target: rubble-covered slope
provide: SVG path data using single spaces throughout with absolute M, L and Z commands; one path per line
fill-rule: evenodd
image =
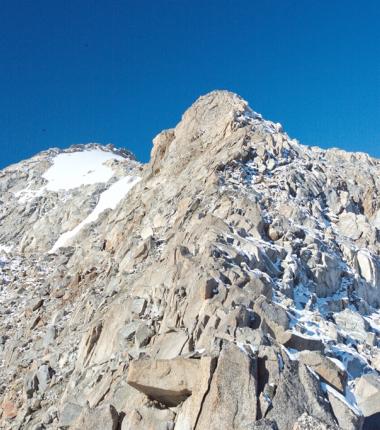
M 366 429 L 379 427 L 380 401 L 380 259 L 380 162 L 366 155 L 306 147 L 289 138 L 279 125 L 265 120 L 235 94 L 218 90 L 198 99 L 174 129 L 166 130 L 154 138 L 151 161 L 142 167 L 125 153 L 113 160 L 92 160 L 101 172 L 95 175 L 85 169 L 80 181 L 68 175 L 56 152 L 48 152 L 0 172 L 0 187 L 5 191 L 0 208 L 1 277 L 0 304 L 1 331 L 0 336 L 2 426 L 8 428 L 220 430 L 283 429 Z M 114 150 L 96 146 L 89 149 L 115 155 Z M 80 154 L 76 170 L 82 171 Z

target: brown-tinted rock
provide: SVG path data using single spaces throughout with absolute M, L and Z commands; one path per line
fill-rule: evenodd
M 150 398 L 158 401 L 168 406 L 176 406 L 188 398 L 197 388 L 200 378 L 208 378 L 213 368 L 215 359 L 208 357 L 204 357 L 200 359 L 190 359 L 180 357 L 169 360 L 164 360 L 144 359 L 132 361 L 129 367 L 127 380 L 128 384 L 147 395 Z
M 347 380 L 347 372 L 338 364 L 334 361 L 327 357 L 323 356 L 320 352 L 314 351 L 304 351 L 299 354 L 299 358 L 300 362 L 311 367 L 317 374 L 329 384 L 342 393 L 344 393 Z
M 227 343 L 223 348 L 219 357 L 217 366 L 212 377 L 210 388 L 203 403 L 197 424 L 197 429 L 202 430 L 218 430 L 222 428 L 227 428 L 232 430 L 244 428 L 244 426 L 255 421 L 257 412 L 257 393 L 256 389 L 257 381 L 257 365 L 256 358 L 249 357 L 246 353 L 233 344 Z

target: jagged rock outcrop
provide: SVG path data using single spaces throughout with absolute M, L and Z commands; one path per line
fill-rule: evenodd
M 376 400 L 379 393 L 380 267 L 380 161 L 363 154 L 306 147 L 289 138 L 280 125 L 265 120 L 237 95 L 218 90 L 198 99 L 174 129 L 164 131 L 155 138 L 149 164 L 140 166 L 131 155 L 96 145 L 49 151 L 0 172 L 0 242 L 2 246 L 0 289 L 1 426 L 8 429 L 99 428 L 187 430 L 232 429 L 360 429 L 377 419 Z M 61 188 L 68 172 L 58 169 L 71 153 L 79 158 L 96 151 L 95 165 Z

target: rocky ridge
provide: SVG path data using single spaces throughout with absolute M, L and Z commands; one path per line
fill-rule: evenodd
M 11 429 L 186 429 L 375 429 L 380 415 L 380 246 L 380 161 L 363 154 L 306 147 L 289 138 L 280 125 L 263 119 L 240 96 L 220 90 L 197 99 L 174 129 L 165 130 L 154 139 L 150 163 L 140 166 L 129 153 L 95 145 L 72 147 L 68 151 L 51 150 L 1 171 L 0 234 L 1 253 L 0 268 L 0 378 L 1 426 Z M 90 168 L 62 188 L 68 163 L 91 164 Z

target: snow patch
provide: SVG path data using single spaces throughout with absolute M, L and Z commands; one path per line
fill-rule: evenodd
M 98 219 L 99 215 L 107 209 L 115 209 L 117 205 L 127 194 L 133 187 L 136 184 L 140 181 L 141 177 L 128 176 L 119 180 L 110 186 L 107 190 L 102 193 L 96 206 L 92 212 L 80 223 L 72 230 L 66 232 L 61 235 L 48 253 L 54 253 L 61 247 L 66 246 L 70 239 L 72 239 L 85 225 L 95 221 Z
M 37 190 L 30 189 L 30 185 L 28 185 L 28 187 L 19 191 L 14 194 L 17 199 L 18 199 L 20 203 L 25 203 L 33 199 L 42 195 L 45 188 L 46 187 L 43 187 Z
M 11 252 L 12 248 L 12 246 L 6 245 L 4 245 L 0 244 L 0 253 L 3 253 L 7 254 Z
M 380 333 L 380 310 L 375 310 L 377 311 L 374 311 L 369 315 L 363 318 L 370 324 L 371 329 L 376 333 L 379 335 Z
M 58 154 L 53 160 L 53 165 L 41 176 L 49 182 L 45 188 L 50 191 L 69 190 L 83 185 L 87 185 L 102 182 L 108 182 L 113 175 L 112 169 L 104 164 L 107 160 L 124 160 L 124 158 L 111 152 L 107 152 L 97 149 L 92 149 L 79 152 L 65 153 Z
M 299 351 L 295 349 L 291 348 L 283 347 L 285 346 L 281 345 L 282 348 L 286 353 L 288 357 L 291 361 L 298 361 L 299 359 Z

